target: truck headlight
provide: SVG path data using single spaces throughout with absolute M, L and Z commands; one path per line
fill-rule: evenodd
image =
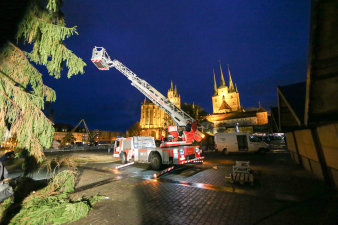
M 180 149 L 180 154 L 183 155 L 184 155 L 184 149 Z
M 199 148 L 197 146 L 195 149 L 196 154 L 197 153 L 199 152 Z

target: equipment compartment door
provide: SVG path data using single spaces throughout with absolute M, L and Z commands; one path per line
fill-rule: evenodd
M 237 135 L 238 149 L 238 151 L 248 151 L 248 145 L 247 136 L 245 135 Z

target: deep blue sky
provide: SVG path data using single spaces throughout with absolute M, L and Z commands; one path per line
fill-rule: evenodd
M 93 46 L 103 46 L 108 50 L 110 57 L 118 59 L 138 75 L 166 95 L 171 80 L 176 84 L 182 101 L 201 105 L 208 113 L 212 113 L 213 75 L 211 70 L 215 67 L 216 77 L 219 86 L 219 68 L 218 59 L 222 61 L 224 74 L 226 75 L 226 64 L 230 64 L 233 81 L 237 83 L 242 107 L 256 107 L 259 100 L 266 109 L 277 103 L 276 90 L 277 85 L 283 85 L 305 80 L 306 76 L 307 53 L 309 32 L 310 1 L 306 0 L 230 0 L 190 1 L 174 0 L 104 0 L 97 1 L 91 0 L 65 0 L 62 9 L 65 15 L 67 26 L 77 26 L 78 34 L 65 41 L 66 45 L 87 63 L 84 74 L 67 79 L 63 72 L 63 78 L 56 80 L 46 77 L 46 84 L 56 89 L 57 99 L 53 106 L 55 113 L 55 122 L 66 122 L 74 125 L 84 117 L 90 129 L 97 129 L 124 131 L 140 118 L 140 105 L 144 97 L 139 91 L 132 87 L 126 77 L 114 69 L 107 71 L 99 71 L 90 61 Z

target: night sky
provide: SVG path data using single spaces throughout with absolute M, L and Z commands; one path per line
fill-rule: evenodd
M 114 69 L 107 71 L 99 71 L 90 61 L 93 46 L 105 47 L 112 59 L 116 58 L 166 96 L 171 81 L 176 85 L 182 101 L 201 105 L 208 113 L 212 113 L 213 76 L 212 71 L 214 67 L 218 86 L 220 77 L 218 60 L 222 62 L 226 83 L 228 79 L 226 64 L 230 64 L 231 75 L 239 90 L 242 107 L 257 107 L 259 100 L 266 109 L 277 104 L 276 87 L 305 80 L 309 37 L 310 0 L 256 0 L 236 1 L 222 0 L 200 1 L 163 0 L 159 1 L 131 0 L 88 1 L 66 0 L 62 9 L 65 15 L 67 26 L 76 26 L 80 35 L 71 37 L 64 43 L 87 63 L 84 74 L 67 79 L 65 70 L 62 79 L 56 80 L 45 75 L 45 83 L 56 90 L 57 100 L 52 105 L 55 123 L 69 123 L 74 125 L 84 117 L 90 129 L 97 129 L 117 131 L 124 131 L 140 118 L 140 106 L 145 97 L 129 83 L 126 77 Z

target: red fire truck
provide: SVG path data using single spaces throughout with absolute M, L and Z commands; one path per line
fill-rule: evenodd
M 135 137 L 121 138 L 116 139 L 113 146 L 114 157 L 121 159 L 123 164 L 128 162 L 132 162 L 149 163 L 153 169 L 158 170 L 163 165 L 169 165 L 173 164 L 178 165 L 187 163 L 188 161 L 193 162 L 201 159 L 201 151 L 199 146 L 188 145 L 182 146 L 182 145 L 174 147 L 156 147 L 154 137 L 136 136 Z
M 140 78 L 128 68 L 116 59 L 111 60 L 106 50 L 102 47 L 94 47 L 91 60 L 99 70 L 108 70 L 112 67 L 116 68 L 119 71 L 131 81 L 131 85 L 138 89 L 143 94 L 172 118 L 176 126 L 168 126 L 168 141 L 161 144 L 160 148 L 156 148 L 154 140 L 150 141 L 149 137 L 142 137 L 120 138 L 115 142 L 114 151 L 115 156 L 121 158 L 123 163 L 125 163 L 132 160 L 140 162 L 150 162 L 154 169 L 158 169 L 163 164 L 184 164 L 183 161 L 189 161 L 194 159 L 198 160 L 201 152 L 198 146 L 193 146 L 193 143 L 201 141 L 204 136 L 197 128 L 197 122 L 190 116 L 174 104 L 148 83 Z M 143 145 L 143 141 L 147 142 L 147 144 Z M 189 129 L 183 129 L 188 127 L 189 124 Z

